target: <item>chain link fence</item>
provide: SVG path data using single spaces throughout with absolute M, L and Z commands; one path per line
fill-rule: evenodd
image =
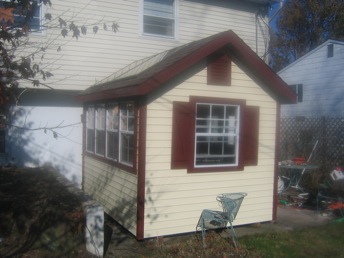
M 344 117 L 333 118 L 325 117 L 317 118 L 297 117 L 295 118 L 281 118 L 280 131 L 280 140 L 279 161 L 290 160 L 296 157 L 301 157 L 307 160 L 309 159 L 309 163 L 319 165 L 319 173 L 317 173 L 318 178 L 314 180 L 318 182 L 324 179 L 336 166 L 340 166 L 344 167 Z

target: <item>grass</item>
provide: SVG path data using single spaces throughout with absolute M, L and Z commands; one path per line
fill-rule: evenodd
M 222 237 L 223 234 L 219 234 L 213 231 L 207 234 L 207 248 L 202 248 L 202 240 L 200 235 L 189 237 L 177 242 L 172 239 L 165 240 L 160 238 L 150 243 L 151 246 L 147 246 L 150 251 L 146 253 L 146 257 L 219 257 L 223 258 L 230 257 L 260 257 L 265 258 L 274 257 L 310 257 L 314 258 L 319 257 L 329 257 L 333 258 L 338 257 L 344 257 L 344 222 L 334 222 L 327 225 L 296 231 L 266 234 L 256 235 L 250 235 L 239 238 L 239 248 L 236 250 L 230 239 Z

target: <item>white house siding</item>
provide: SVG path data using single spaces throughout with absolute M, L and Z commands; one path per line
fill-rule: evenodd
M 344 74 L 343 70 L 344 64 L 344 42 L 334 41 L 328 41 L 313 51 L 301 58 L 284 69 L 279 74 L 282 79 L 290 85 L 295 84 L 303 84 L 303 102 L 293 105 L 282 105 L 281 112 L 282 117 L 304 116 L 309 117 L 316 117 L 327 116 L 329 117 L 344 116 Z M 327 57 L 327 46 L 330 42 L 334 44 L 334 56 L 330 58 Z
M 84 191 L 95 199 L 104 207 L 104 211 L 129 230 L 132 234 L 136 235 L 136 223 L 137 201 L 136 203 L 137 195 L 137 176 L 131 173 L 126 172 L 116 168 L 115 167 L 96 160 L 85 155 L 84 162 Z
M 60 35 L 60 29 L 49 29 L 41 35 L 30 35 L 30 44 L 34 44 L 31 50 L 27 44 L 17 52 L 30 53 L 38 48 L 49 46 L 43 54 L 36 55 L 35 60 L 46 70 L 50 71 L 54 76 L 43 82 L 57 90 L 83 90 L 134 61 L 213 34 L 222 31 L 232 29 L 254 50 L 258 49 L 258 53 L 261 57 L 266 51 L 267 28 L 260 19 L 257 24 L 254 11 L 244 10 L 235 10 L 214 5 L 214 1 L 210 4 L 203 4 L 199 1 L 178 0 L 178 29 L 177 38 L 173 40 L 159 37 L 149 37 L 140 35 L 142 0 L 100 0 L 94 1 L 72 0 L 68 1 L 52 1 L 52 7 L 46 7 L 46 12 L 51 13 L 54 19 L 47 25 L 58 27 L 58 16 L 68 21 L 74 21 L 79 25 L 87 25 L 88 29 L 87 35 L 81 35 L 78 40 L 71 37 L 71 31 L 65 39 Z M 71 116 L 73 109 L 69 111 L 64 108 L 54 107 L 53 113 L 65 113 L 63 120 L 56 116 L 54 125 L 66 120 L 76 123 L 80 121 L 79 116 Z M 47 120 L 34 110 L 31 114 L 31 121 L 35 124 L 46 124 Z M 77 164 L 81 163 L 81 146 L 76 152 L 73 148 L 74 159 Z M 111 25 L 114 20 L 120 25 L 119 32 L 115 33 L 111 32 Z M 69 135 L 70 140 L 79 143 L 82 132 L 80 128 L 78 136 Z M 79 169 L 73 169 L 73 177 L 81 178 L 81 167 L 78 165 Z M 55 147 L 55 139 L 46 142 L 46 147 L 50 149 Z M 92 29 L 94 23 L 98 23 L 100 28 L 97 34 L 93 34 Z M 22 82 L 20 87 L 32 87 L 31 83 Z M 103 23 L 107 23 L 110 31 L 103 31 Z M 56 156 L 64 156 L 65 151 L 60 152 L 56 149 Z M 258 38 L 256 41 L 256 24 L 258 28 Z M 18 156 L 10 156 L 16 159 L 23 158 Z M 71 144 L 66 144 L 68 151 Z M 38 141 L 31 144 L 39 145 Z M 38 135 L 31 140 L 38 139 Z M 56 51 L 61 46 L 61 51 Z M 42 84 L 39 88 L 45 88 Z M 49 162 L 45 158 L 43 162 Z M 227 4 L 219 1 L 223 5 Z
M 7 142 L 11 143 L 7 145 L 7 150 L 10 161 L 23 166 L 34 167 L 47 165 L 56 168 L 62 174 L 71 181 L 80 187 L 81 181 L 81 162 L 82 136 L 80 132 L 82 129 L 80 114 L 83 108 L 66 108 L 26 106 L 24 107 L 15 107 L 11 109 L 11 120 L 9 121 L 13 126 L 9 126 Z M 56 132 L 58 138 L 55 138 L 53 133 L 49 128 Z M 48 128 L 45 132 L 44 128 Z
M 220 209 L 215 199 L 218 194 L 230 192 L 245 192 L 249 195 L 245 198 L 234 225 L 253 223 L 272 220 L 275 141 L 276 119 L 276 103 L 239 68 L 234 64 L 232 68 L 232 85 L 228 87 L 206 86 L 206 72 L 202 71 L 148 105 L 147 138 L 145 205 L 145 222 L 144 226 L 145 238 L 194 231 L 200 215 L 203 209 Z M 173 101 L 182 101 L 189 102 L 189 95 L 200 96 L 241 99 L 246 99 L 248 105 L 260 106 L 259 153 L 258 166 L 245 167 L 244 171 L 213 173 L 187 173 L 186 169 L 176 170 L 171 170 L 171 145 L 172 111 Z
M 81 35 L 79 39 L 72 38 L 70 31 L 68 37 L 62 38 L 60 29 L 49 29 L 42 35 L 30 35 L 30 44 L 36 42 L 31 50 L 27 45 L 22 49 L 18 49 L 18 52 L 25 53 L 49 45 L 44 54 L 36 55 L 35 61 L 39 61 L 40 66 L 51 72 L 54 76 L 43 82 L 57 90 L 83 90 L 127 65 L 135 61 L 192 41 L 212 35 L 218 32 L 231 29 L 239 35 L 254 51 L 258 50 L 258 55 L 263 56 L 266 50 L 267 28 L 261 19 L 256 23 L 255 11 L 243 10 L 235 10 L 214 5 L 215 1 L 210 4 L 203 4 L 199 1 L 178 0 L 178 19 L 179 23 L 177 36 L 175 40 L 158 37 L 140 36 L 141 16 L 142 0 L 100 0 L 94 1 L 72 0 L 68 1 L 52 1 L 52 7 L 46 7 L 46 12 L 51 13 L 54 19 L 47 25 L 58 27 L 58 16 L 68 21 L 74 21 L 79 25 L 87 24 L 88 30 L 87 35 Z M 73 109 L 69 112 L 64 108 L 54 107 L 54 113 L 64 113 L 65 117 L 61 119 L 56 117 L 55 124 L 65 120 L 72 120 Z M 44 124 L 48 122 L 34 110 L 31 114 L 31 121 L 36 124 Z M 114 20 L 120 25 L 119 32 L 104 31 L 102 27 L 105 21 L 110 28 Z M 82 132 L 80 128 L 79 135 L 69 136 L 72 141 L 79 142 Z M 73 170 L 74 177 L 81 178 L 81 167 Z M 93 34 L 92 29 L 94 23 L 98 23 L 100 28 L 97 34 Z M 52 139 L 47 144 L 48 148 L 54 148 L 56 140 Z M 74 154 L 76 164 L 81 164 L 81 156 Z M 20 87 L 32 87 L 31 83 L 22 82 Z M 79 116 L 74 116 L 73 124 L 80 121 Z M 81 153 L 81 146 L 76 152 L 73 148 L 74 153 Z M 56 156 L 63 156 L 64 152 L 58 152 Z M 227 5 L 223 1 L 219 1 L 223 5 Z M 256 25 L 258 36 L 256 41 Z M 19 155 L 12 158 L 20 159 Z M 61 52 L 56 50 L 61 46 Z M 71 145 L 66 144 L 66 149 Z M 45 88 L 42 84 L 39 88 Z
M 235 10 L 219 6 L 217 2 L 224 6 L 232 6 L 221 1 L 213 1 L 209 4 L 204 4 L 200 1 L 177 0 L 178 4 L 178 21 L 177 38 L 173 40 L 159 37 L 140 36 L 142 0 L 96 0 L 90 1 L 72 0 L 70 1 L 53 1 L 52 7 L 46 7 L 48 13 L 51 13 L 54 19 L 47 25 L 59 27 L 58 16 L 68 21 L 74 21 L 79 25 L 87 25 L 88 31 L 86 36 L 81 35 L 79 39 L 71 38 L 72 32 L 65 39 L 60 35 L 60 29 L 48 29 L 44 35 L 38 36 L 30 35 L 30 42 L 42 42 L 42 47 L 48 41 L 53 42 L 44 54 L 44 58 L 40 65 L 55 75 L 46 82 L 56 89 L 83 90 L 128 64 L 174 47 L 230 29 L 237 33 L 253 50 L 258 49 L 258 55 L 262 56 L 266 53 L 268 31 L 262 19 L 256 20 L 255 10 L 244 7 Z M 111 31 L 112 21 L 117 21 L 120 26 L 119 30 L 116 34 Z M 98 23 L 100 28 L 97 34 L 93 35 L 92 28 L 94 23 Z M 108 25 L 109 31 L 104 31 L 103 26 L 104 22 Z M 61 52 L 56 51 L 61 45 Z M 41 55 L 37 55 L 36 60 L 40 59 Z M 247 3 L 241 4 L 248 7 Z M 28 50 L 28 46 L 24 47 Z

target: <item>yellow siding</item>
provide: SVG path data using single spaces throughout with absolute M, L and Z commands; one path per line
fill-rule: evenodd
M 155 37 L 140 36 L 140 12 L 141 0 L 93 0 L 89 1 L 75 0 L 68 1 L 54 1 L 52 7 L 47 7 L 47 12 L 51 13 L 54 19 L 47 26 L 59 27 L 58 20 L 60 16 L 67 21 L 74 21 L 80 25 L 88 25 L 88 35 L 81 35 L 79 39 L 71 38 L 71 31 L 69 37 L 63 38 L 60 34 L 60 29 L 48 29 L 43 36 L 30 35 L 30 42 L 42 42 L 42 45 L 34 45 L 32 50 L 50 45 L 39 65 L 52 72 L 55 76 L 44 82 L 56 89 L 82 90 L 92 85 L 96 82 L 110 75 L 126 65 L 143 58 L 192 41 L 212 35 L 219 32 L 231 29 L 239 35 L 254 51 L 258 50 L 259 56 L 263 56 L 266 50 L 265 41 L 267 34 L 267 28 L 261 20 L 256 23 L 255 12 L 251 10 L 235 10 L 210 4 L 202 4 L 197 1 L 179 0 L 178 23 L 178 29 L 177 38 L 172 40 Z M 110 30 L 105 32 L 102 28 L 105 22 L 110 28 L 114 20 L 120 25 L 119 31 L 115 34 Z M 99 23 L 100 30 L 95 36 L 92 31 L 94 23 Z M 258 29 L 258 40 L 256 40 L 256 24 L 260 24 L 263 29 Z M 30 51 L 27 45 L 23 49 L 19 49 L 17 53 Z M 56 52 L 59 45 L 63 51 Z M 40 60 L 41 55 L 37 55 L 36 60 Z
M 112 166 L 103 163 L 86 156 L 85 155 L 84 164 L 84 191 L 89 195 L 96 200 L 103 206 L 105 211 L 125 227 L 132 233 L 136 235 L 137 190 L 137 176 L 127 172 L 118 169 Z
M 245 192 L 249 195 L 245 198 L 234 225 L 246 224 L 272 220 L 274 167 L 276 118 L 276 102 L 238 67 L 233 63 L 232 85 L 228 87 L 206 86 L 206 72 L 202 71 L 148 105 L 146 174 L 145 237 L 153 237 L 159 235 L 174 234 L 194 231 L 202 209 L 220 209 L 215 199 L 218 194 L 229 192 Z M 172 107 L 173 101 L 188 101 L 189 95 L 238 99 L 246 99 L 248 105 L 260 106 L 259 154 L 257 167 L 245 167 L 244 171 L 215 173 L 194 173 L 188 174 L 186 170 L 171 170 L 171 145 Z M 160 117 L 163 122 L 159 125 Z

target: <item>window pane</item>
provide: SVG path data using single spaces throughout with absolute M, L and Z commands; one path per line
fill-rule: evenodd
M 94 111 L 95 111 L 93 107 L 91 107 L 87 109 L 86 114 L 86 124 L 87 128 L 94 128 L 94 115 L 95 115 Z
M 109 132 L 108 130 L 107 135 L 107 140 L 106 138 L 107 144 L 107 157 L 112 159 L 117 160 L 118 156 L 118 133 L 116 132 Z
M 174 33 L 175 21 L 175 15 L 174 0 L 145 0 L 144 3 L 143 27 L 143 32 L 147 34 L 159 35 L 164 36 L 170 37 L 174 37 L 175 31 Z
M 100 155 L 104 155 L 105 153 L 105 131 L 102 131 L 96 130 L 96 153 Z
M 126 134 L 122 134 L 121 137 L 121 162 L 132 164 L 133 162 L 133 142 L 134 144 L 133 137 L 134 139 L 133 135 Z
M 86 134 L 87 132 L 86 145 L 86 150 L 90 152 L 94 152 L 94 139 L 95 141 L 94 134 L 94 130 L 92 129 L 87 129 Z
M 86 111 L 86 150 L 93 153 L 95 151 L 94 146 L 95 148 L 95 133 L 94 128 L 95 116 L 95 110 L 93 107 L 89 107 Z
M 96 109 L 96 119 L 95 128 L 98 129 L 103 129 L 104 131 L 105 127 L 105 108 L 101 107 L 100 107 Z
M 195 165 L 198 166 L 216 166 L 233 165 L 237 164 L 237 154 L 238 150 L 237 146 L 238 136 L 238 106 L 211 104 L 197 104 L 196 125 L 196 142 Z
M 15 8 L 14 13 L 14 26 L 21 27 L 25 23 L 27 23 L 32 31 L 37 31 L 41 29 L 41 21 L 43 16 L 42 13 L 42 4 L 38 4 L 38 1 L 33 1 L 31 11 L 23 11 L 22 5 L 19 4 L 15 2 L 15 3 L 10 3 L 13 1 L 0 1 L 0 9 L 1 7 L 10 8 L 8 7 L 13 7 L 13 4 Z M 28 21 L 26 21 L 26 14 L 28 17 Z
M 174 17 L 174 0 L 145 0 L 144 3 L 144 15 L 148 15 L 151 16 L 168 18 L 173 19 Z
M 108 130 L 118 130 L 118 125 L 119 113 L 119 109 L 118 105 L 112 104 L 114 105 L 110 105 L 107 109 L 107 121 L 106 126 Z
M 105 117 L 106 111 L 104 107 L 97 107 L 95 111 L 95 130 L 96 128 L 95 135 L 96 139 L 95 140 L 96 149 L 95 150 L 96 154 L 104 156 L 105 154 L 105 129 Z
M 156 17 L 145 16 L 144 19 L 144 33 L 172 37 L 174 36 L 174 20 L 172 20 Z

